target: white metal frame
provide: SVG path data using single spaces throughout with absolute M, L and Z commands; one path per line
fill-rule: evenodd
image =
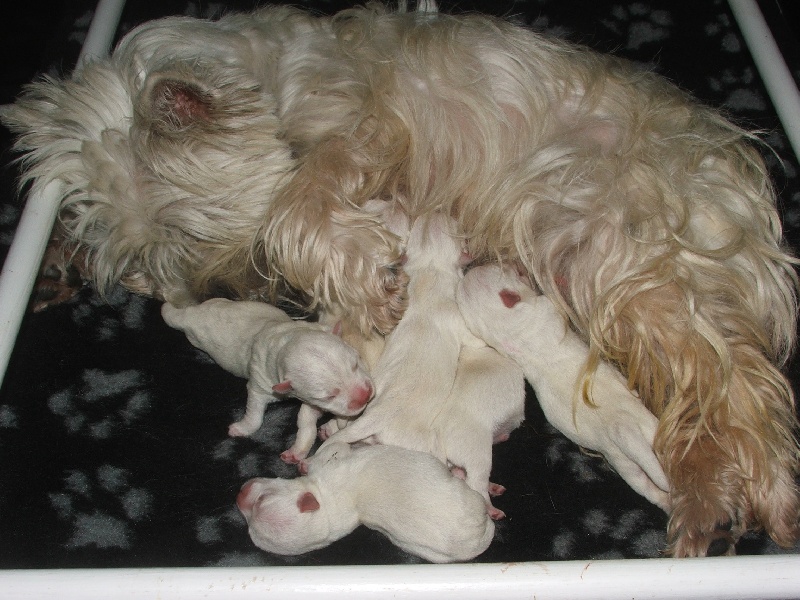
M 515 599 L 555 599 L 670 598 L 686 600 L 696 598 L 745 599 L 800 598 L 800 555 L 678 559 L 535 562 L 495 564 L 316 567 L 264 567 L 242 568 L 0 570 L 0 599 L 62 598 L 83 600 L 116 598 L 309 598 L 346 596 L 352 600 L 394 598 L 435 598 L 439 600 Z M 4 374 L 31 290 L 57 211 L 58 183 L 28 199 L 0 278 L 0 382 Z M 732 8 L 796 154 L 800 158 L 800 95 L 754 0 L 728 0 Z M 108 53 L 125 0 L 100 0 L 79 61 Z

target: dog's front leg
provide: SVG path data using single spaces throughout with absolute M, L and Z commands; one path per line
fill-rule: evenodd
M 344 320 L 345 330 L 355 330 L 367 337 L 391 332 L 405 310 L 405 291 L 407 279 L 401 265 L 403 250 L 399 237 L 385 228 L 379 216 L 359 206 L 363 176 L 340 151 L 327 161 L 319 157 L 329 152 L 323 148 L 316 151 L 296 172 L 289 183 L 274 199 L 269 208 L 259 239 L 256 260 L 274 283 L 274 295 L 282 282 L 301 292 L 309 299 L 309 309 L 330 313 Z
M 297 419 L 297 427 L 298 429 L 295 440 L 292 446 L 281 454 L 280 457 L 283 461 L 289 464 L 299 464 L 308 454 L 315 441 L 317 434 L 317 421 L 324 412 L 309 404 L 302 402 Z
M 249 436 L 259 429 L 263 421 L 264 412 L 267 405 L 277 399 L 272 393 L 266 391 L 251 380 L 247 386 L 248 393 L 246 410 L 243 418 L 231 424 L 228 430 L 228 435 L 232 437 Z

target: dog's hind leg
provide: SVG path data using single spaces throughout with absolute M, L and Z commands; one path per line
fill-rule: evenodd
M 776 542 L 787 547 L 797 539 L 800 502 L 794 482 L 798 464 L 798 449 L 793 436 L 793 396 L 786 380 L 752 339 L 752 331 L 741 327 L 746 320 L 740 312 L 738 321 L 708 298 L 692 310 L 679 285 L 668 285 L 642 292 L 626 303 L 609 332 L 613 340 L 609 345 L 620 352 L 609 358 L 625 366 L 639 393 L 660 420 L 654 447 L 670 482 L 672 511 L 669 526 L 669 552 L 676 556 L 697 556 L 733 553 L 735 540 L 746 530 L 763 526 Z

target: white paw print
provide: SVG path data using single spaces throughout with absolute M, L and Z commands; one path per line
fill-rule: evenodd
M 53 413 L 63 418 L 65 426 L 69 432 L 87 434 L 97 439 L 108 439 L 121 427 L 125 427 L 149 411 L 151 406 L 150 393 L 142 388 L 144 384 L 144 377 L 141 372 L 134 370 L 111 372 L 94 369 L 86 369 L 82 375 L 82 384 L 75 384 L 51 396 L 48 400 L 48 406 Z
M 72 535 L 63 545 L 67 548 L 82 548 L 91 546 L 102 549 L 114 548 L 125 549 L 132 546 L 133 532 L 130 523 L 145 520 L 152 512 L 153 500 L 150 491 L 129 485 L 129 471 L 110 465 L 103 465 L 92 474 L 77 470 L 67 471 L 63 480 L 64 486 L 62 491 L 49 494 L 50 503 L 62 521 L 66 521 L 72 524 Z M 110 506 L 117 506 L 110 511 L 97 509 L 97 506 Z M 98 498 L 110 496 L 114 499 L 110 503 L 105 500 L 98 502 Z
M 600 23 L 614 33 L 626 38 L 625 49 L 630 50 L 637 50 L 646 44 L 659 42 L 669 37 L 673 21 L 671 14 L 667 10 L 653 9 L 645 3 L 633 3 L 629 5 L 616 5 L 611 8 L 610 16 L 604 19 L 600 19 Z

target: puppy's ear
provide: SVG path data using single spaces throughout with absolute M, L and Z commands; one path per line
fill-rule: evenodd
M 301 513 L 312 512 L 316 511 L 320 509 L 320 505 L 318 501 L 315 497 L 311 492 L 305 492 L 298 498 L 297 503 L 298 508 Z
M 149 91 L 149 100 L 153 118 L 167 128 L 182 129 L 188 127 L 197 122 L 207 122 L 211 120 L 211 97 L 196 84 L 178 79 L 162 78 L 153 83 Z
M 500 299 L 507 308 L 513 308 L 517 303 L 521 301 L 521 297 L 519 293 L 508 289 L 504 289 L 499 292 Z
M 290 393 L 293 389 L 291 381 L 287 380 L 274 385 L 272 389 L 275 393 L 282 394 Z

